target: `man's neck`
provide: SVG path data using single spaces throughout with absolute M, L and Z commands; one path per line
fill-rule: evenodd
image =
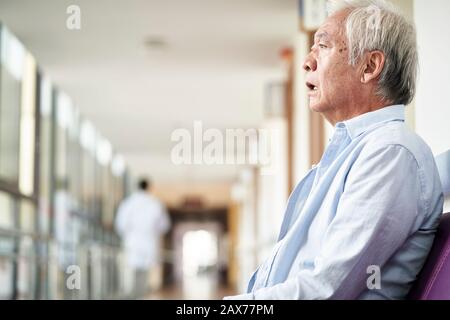
M 392 103 L 385 100 L 381 100 L 377 99 L 376 101 L 369 102 L 362 102 L 358 104 L 351 103 L 353 104 L 348 107 L 339 107 L 335 109 L 329 114 L 323 113 L 323 115 L 328 122 L 333 126 L 334 126 L 338 123 L 346 121 L 367 113 L 373 112 L 384 108 L 388 106 L 392 105 Z

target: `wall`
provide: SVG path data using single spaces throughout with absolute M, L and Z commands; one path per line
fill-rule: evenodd
M 450 2 L 447 0 L 436 0 L 430 1 L 416 0 L 414 3 L 415 8 L 414 13 L 418 36 L 420 63 L 420 73 L 417 91 L 416 101 L 417 105 L 416 110 L 416 125 L 417 133 L 422 136 L 431 147 L 435 154 L 442 153 L 450 148 L 450 126 L 448 122 L 450 118 L 450 97 L 448 93 L 450 88 L 450 63 L 449 59 L 450 45 L 448 40 L 448 36 L 444 36 L 450 29 L 450 20 L 447 15 L 450 11 Z
M 257 171 L 253 168 L 249 168 L 241 171 L 239 181 L 235 184 L 233 194 L 233 201 L 238 205 L 238 216 L 237 245 L 235 246 L 238 272 L 237 277 L 237 291 L 240 293 L 245 292 L 250 278 L 257 266 L 256 218 L 256 177 Z
M 279 118 L 274 118 L 265 121 L 263 128 L 276 131 L 278 132 L 275 143 L 277 148 L 273 155 L 274 166 L 272 171 L 265 173 L 260 169 L 256 178 L 257 188 L 257 254 L 258 264 L 262 263 L 270 254 L 276 242 L 284 214 L 288 197 L 287 164 L 287 135 L 286 120 Z
M 450 46 L 447 33 L 450 29 L 450 20 L 447 15 L 450 11 L 450 2 L 447 0 L 436 0 L 430 1 L 414 0 L 414 16 L 417 29 L 419 49 L 420 65 L 420 72 L 416 98 L 416 131 L 430 146 L 435 155 L 442 153 L 450 148 L 450 127 L 449 123 L 450 115 L 450 97 L 449 93 L 450 85 L 450 62 L 449 58 Z M 450 210 L 450 201 L 446 202 L 445 210 Z
M 406 18 L 413 22 L 414 19 L 414 11 L 413 0 L 389 0 L 398 8 L 399 8 Z M 411 104 L 407 106 L 406 111 L 406 122 L 409 127 L 413 130 L 415 130 L 416 125 L 416 121 L 415 116 L 416 108 L 415 106 L 416 102 L 414 99 Z
M 294 183 L 297 184 L 310 169 L 310 125 L 309 121 L 310 117 L 309 101 L 307 95 L 307 89 L 305 85 L 306 78 L 302 68 L 304 60 L 309 52 L 307 35 L 305 33 L 299 32 L 294 40 L 295 42 L 295 70 L 297 71 L 294 82 L 294 92 L 295 96 L 294 101 Z
M 182 182 L 174 183 L 158 182 L 156 181 L 154 185 L 153 192 L 166 206 L 177 207 L 183 204 L 187 197 L 194 197 L 202 199 L 202 200 L 207 207 L 227 207 L 230 203 L 230 192 L 231 184 L 224 182 L 216 182 L 218 183 L 206 182 L 186 183 Z

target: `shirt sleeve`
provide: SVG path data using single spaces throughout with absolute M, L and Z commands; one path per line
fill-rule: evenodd
M 367 281 L 370 275 L 369 268 L 377 267 L 381 269 L 390 258 L 406 241 L 412 232 L 424 208 L 420 208 L 421 186 L 420 174 L 416 160 L 405 147 L 397 145 L 388 145 L 360 155 L 349 172 L 335 215 L 324 236 L 321 249 L 313 269 L 300 271 L 297 275 L 278 285 L 257 290 L 250 294 L 226 298 L 226 299 L 356 299 L 367 288 Z

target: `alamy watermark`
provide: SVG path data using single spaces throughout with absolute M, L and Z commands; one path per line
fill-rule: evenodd
M 65 272 L 68 276 L 66 280 L 66 288 L 69 290 L 80 290 L 81 288 L 81 269 L 79 266 L 75 265 L 72 265 L 68 266 Z
M 371 290 L 380 290 L 381 288 L 381 270 L 379 266 L 375 265 L 370 265 L 369 267 L 368 265 L 366 272 L 370 275 L 367 280 L 366 283 L 368 289 Z
M 71 5 L 67 7 L 66 12 L 68 16 L 66 20 L 66 25 L 67 29 L 72 30 L 80 30 L 81 28 L 81 8 L 77 5 Z
M 279 140 L 280 136 L 280 131 L 276 129 L 267 129 L 263 128 L 257 129 L 230 129 L 220 130 L 216 128 L 209 128 L 205 130 L 202 121 L 194 121 L 192 132 L 185 128 L 179 128 L 173 131 L 171 135 L 171 141 L 175 143 L 171 151 L 171 159 L 173 164 L 178 165 L 252 165 L 261 167 L 261 175 L 268 175 L 275 174 L 279 168 L 281 152 Z

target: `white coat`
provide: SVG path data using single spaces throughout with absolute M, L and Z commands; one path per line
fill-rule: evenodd
M 165 208 L 154 196 L 146 192 L 139 191 L 124 200 L 119 207 L 115 223 L 116 230 L 123 240 L 128 263 L 131 268 L 145 270 L 153 266 L 158 262 L 159 254 L 159 244 L 160 236 L 168 230 L 170 226 L 170 220 Z

